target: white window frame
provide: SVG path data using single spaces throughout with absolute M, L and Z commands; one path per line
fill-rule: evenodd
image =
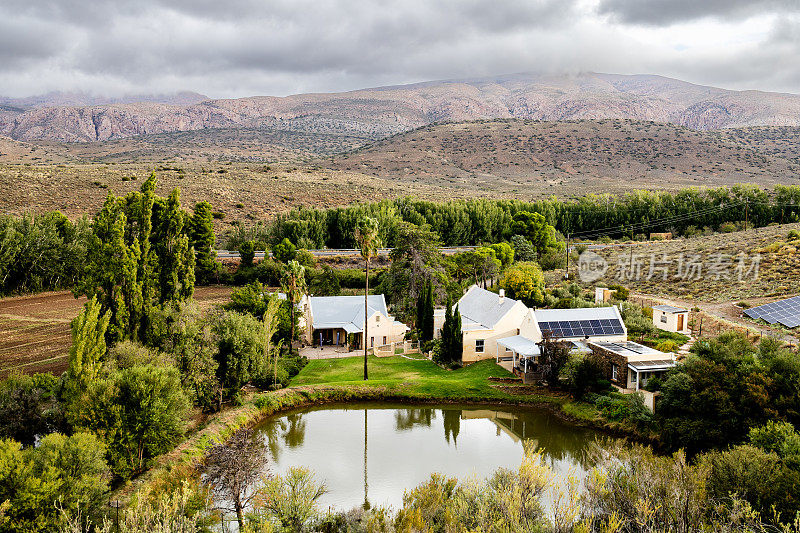
M 661 312 L 663 313 L 662 314 L 660 318 L 660 321 L 663 323 L 667 323 L 667 317 L 666 313 Z
M 611 368 L 611 376 L 612 380 L 618 381 L 618 377 L 619 373 L 618 372 L 619 368 L 617 364 L 612 363 Z
M 476 339 L 475 342 L 475 353 L 484 353 L 485 349 L 485 339 Z

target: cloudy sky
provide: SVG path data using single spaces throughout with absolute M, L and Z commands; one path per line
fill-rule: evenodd
M 760 89 L 800 93 L 800 0 L 112 0 L 3 0 L 0 4 L 0 95 L 21 97 L 55 90 L 114 95 L 192 90 L 216 97 L 287 94 L 320 91 L 335 91 L 426 80 L 474 77 L 517 72 L 572 73 L 581 71 L 660 74 L 698 83 L 737 89 Z

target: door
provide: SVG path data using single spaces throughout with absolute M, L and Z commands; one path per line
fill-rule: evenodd
M 681 332 L 684 328 L 684 315 L 679 313 L 678 317 L 677 326 L 677 330 Z

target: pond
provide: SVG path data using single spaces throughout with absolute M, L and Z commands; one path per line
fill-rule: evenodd
M 403 493 L 425 481 L 435 472 L 464 479 L 470 476 L 486 477 L 501 467 L 516 469 L 523 458 L 523 441 L 531 441 L 544 451 L 544 456 L 557 477 L 564 479 L 570 475 L 583 478 L 590 467 L 587 452 L 599 435 L 594 431 L 569 425 L 548 411 L 527 407 L 412 406 L 370 403 L 320 407 L 290 413 L 264 421 L 256 430 L 268 443 L 271 456 L 270 471 L 277 475 L 294 466 L 304 466 L 311 469 L 326 484 L 328 491 L 321 501 L 321 508 L 345 510 L 368 503 L 372 506 L 401 506 Z

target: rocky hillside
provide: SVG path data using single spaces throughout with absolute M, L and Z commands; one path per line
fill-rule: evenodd
M 338 93 L 214 100 L 182 105 L 147 102 L 81 106 L 41 106 L 28 109 L 0 102 L 0 134 L 19 140 L 93 141 L 115 139 L 136 135 L 218 128 L 255 128 L 378 139 L 435 122 L 501 118 L 531 119 L 552 121 L 582 119 L 629 119 L 668 122 L 699 130 L 760 126 L 800 126 L 800 96 L 753 91 L 733 91 L 696 85 L 658 76 L 632 76 L 586 73 L 573 76 L 544 76 L 524 74 L 469 80 L 441 81 Z
M 447 183 L 453 188 L 490 189 L 522 194 L 533 190 L 565 196 L 580 196 L 588 192 L 621 192 L 635 188 L 671 189 L 692 186 L 719 186 L 740 183 L 756 183 L 765 186 L 800 183 L 800 157 L 789 148 L 800 139 L 800 128 L 767 128 L 705 132 L 671 124 L 622 120 L 591 120 L 548 122 L 509 120 L 495 120 L 431 125 L 388 138 L 356 151 L 338 156 L 328 162 L 331 168 L 429 185 Z

